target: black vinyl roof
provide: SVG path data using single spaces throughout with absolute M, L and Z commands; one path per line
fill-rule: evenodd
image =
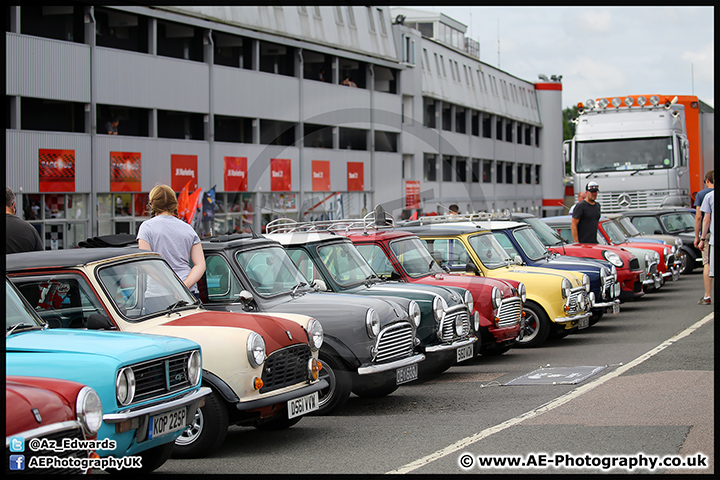
M 55 267 L 71 267 L 80 266 L 97 261 L 105 260 L 110 258 L 141 253 L 153 253 L 139 248 L 125 247 L 127 248 L 82 248 L 62 250 L 55 250 L 17 253 L 11 254 L 6 254 L 5 260 L 6 264 L 6 272 L 15 271 L 19 271 L 32 268 Z

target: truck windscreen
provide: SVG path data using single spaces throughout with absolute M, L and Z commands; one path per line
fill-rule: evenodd
M 575 172 L 580 173 L 586 173 L 604 171 L 659 169 L 668 169 L 673 167 L 673 144 L 672 137 L 662 137 L 658 138 L 635 138 L 619 140 L 615 139 L 611 140 L 577 142 L 576 147 Z

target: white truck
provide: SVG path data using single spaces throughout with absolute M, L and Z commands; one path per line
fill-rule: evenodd
M 703 188 L 702 179 L 706 169 L 714 168 L 703 163 L 704 156 L 713 162 L 713 150 L 714 110 L 693 96 L 637 96 L 591 99 L 584 105 L 580 103 L 574 138 L 564 142 L 563 154 L 566 162 L 570 161 L 576 194 L 584 190 L 588 181 L 596 181 L 600 186 L 598 198 L 603 214 L 641 208 L 658 208 L 670 206 L 691 206 L 691 195 Z

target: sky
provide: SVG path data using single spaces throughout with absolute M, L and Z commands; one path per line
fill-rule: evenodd
M 524 80 L 536 82 L 539 75 L 562 75 L 563 92 L 562 97 L 563 108 L 603 96 L 623 96 L 632 94 L 695 95 L 714 108 L 714 8 L 709 6 L 687 7 L 441 7 L 421 6 L 411 8 L 442 13 L 468 26 L 465 36 L 480 42 L 480 60 Z

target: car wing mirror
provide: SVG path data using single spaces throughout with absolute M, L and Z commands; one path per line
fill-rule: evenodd
M 87 328 L 90 330 L 115 330 L 116 328 L 112 323 L 107 317 L 99 313 L 95 313 L 90 315 L 87 319 Z
M 523 263 L 522 259 L 519 255 L 515 255 L 513 259 L 513 260 L 516 265 L 522 265 Z
M 312 282 L 311 286 L 317 290 L 320 291 L 324 292 L 328 291 L 327 285 L 325 283 L 322 279 L 316 279 Z
M 254 298 L 251 292 L 250 292 L 246 290 L 242 290 L 239 295 L 238 297 L 238 301 L 244 305 L 242 306 L 248 306 L 253 302 Z
M 469 261 L 466 265 L 464 270 L 468 273 L 473 273 L 471 274 L 479 275 L 479 271 L 476 265 L 471 261 Z
M 662 231 L 660 230 L 654 230 L 654 234 L 662 234 Z

